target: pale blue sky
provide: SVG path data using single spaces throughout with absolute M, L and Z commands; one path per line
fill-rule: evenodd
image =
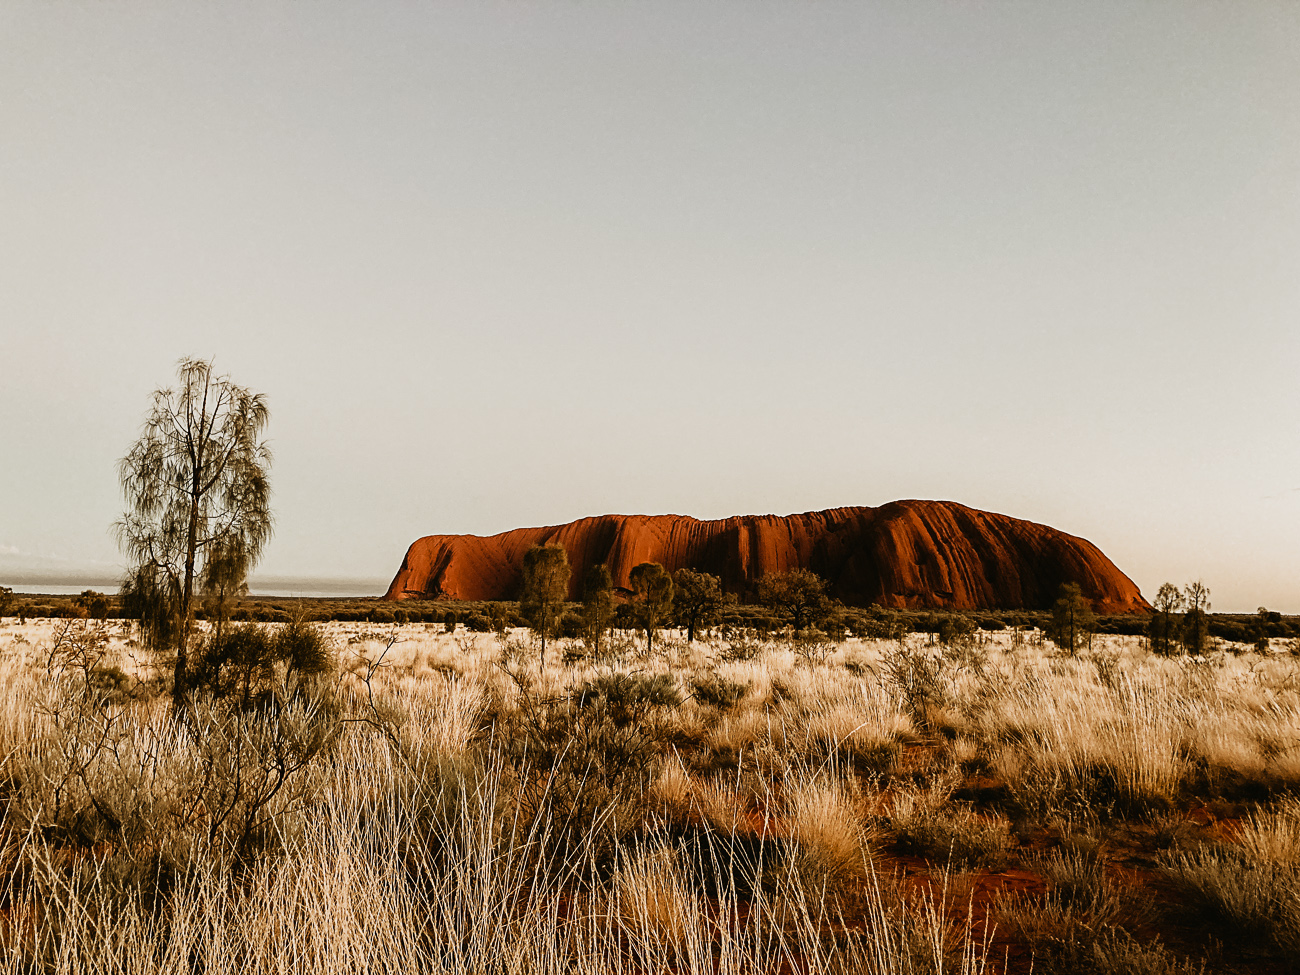
M 433 532 L 490 532 L 608 512 L 681 513 L 708 517 L 939 497 L 1046 523 L 1093 540 L 1150 596 L 1162 581 L 1205 580 L 1217 610 L 1300 609 L 1300 3 L 276 3 L 6 3 L 0 9 L 0 567 L 113 563 L 110 525 L 121 509 L 113 465 L 137 433 L 151 388 L 169 382 L 180 355 L 203 356 L 270 398 L 277 530 L 263 574 L 389 578 L 412 539 Z

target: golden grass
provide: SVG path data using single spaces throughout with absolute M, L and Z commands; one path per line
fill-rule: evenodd
M 950 800 L 966 773 L 975 768 L 1006 786 L 1020 814 L 1048 821 L 1161 815 L 1205 783 L 1244 782 L 1273 796 L 1300 783 L 1300 661 L 1287 655 L 1215 656 L 1205 663 L 1155 658 L 1133 640 L 1098 638 L 1092 653 L 1068 659 L 993 633 L 959 659 L 913 635 L 904 647 L 942 661 L 941 679 L 921 714 L 889 674 L 897 642 L 850 640 L 820 663 L 771 640 L 753 660 L 728 659 L 726 644 L 665 642 L 654 656 L 626 647 L 621 662 L 564 664 L 566 644 L 557 640 L 540 674 L 525 635 L 441 634 L 436 627 L 324 624 L 340 660 L 338 691 L 348 723 L 333 745 L 269 805 L 274 827 L 238 857 L 204 833 L 212 810 L 182 807 L 201 789 L 207 733 L 173 721 L 162 698 L 121 699 L 83 714 L 70 706 L 70 688 L 46 667 L 60 621 L 0 622 L 0 781 L 6 783 L 0 851 L 7 908 L 0 912 L 0 972 L 179 972 L 204 958 L 204 972 L 464 972 L 759 971 L 976 972 L 989 968 L 979 937 L 953 934 L 950 906 L 929 894 L 903 896 L 881 857 L 907 843 L 936 863 L 996 867 L 1016 845 L 1007 815 Z M 502 736 L 523 708 L 566 707 L 576 688 L 611 669 L 648 678 L 666 674 L 686 698 L 693 680 L 711 678 L 746 687 L 736 703 L 721 708 L 691 700 L 640 715 L 656 750 L 643 771 L 644 793 L 601 807 L 577 838 L 560 841 L 567 797 L 590 786 L 591 764 L 569 762 L 571 777 L 528 765 Z M 1234 848 L 1251 862 L 1294 863 L 1300 851 L 1300 807 L 1293 798 L 1267 802 L 1243 822 Z M 103 662 L 144 680 L 150 672 L 123 627 L 110 627 Z M 1187 884 L 1211 885 L 1226 869 L 1222 852 L 1170 861 Z M 1075 930 L 1077 909 L 1056 894 L 1024 928 Z M 592 749 L 614 733 L 580 709 L 565 713 Z M 1066 878 L 1092 875 L 1068 846 L 1041 870 Z M 125 826 L 109 830 L 92 796 Z M 636 818 L 609 831 L 610 816 Z

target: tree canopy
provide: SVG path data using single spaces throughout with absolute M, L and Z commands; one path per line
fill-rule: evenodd
M 141 436 L 117 465 L 127 509 L 116 525 L 118 541 L 130 564 L 122 588 L 124 609 L 140 621 L 143 640 L 152 651 L 176 653 L 174 692 L 177 703 L 184 699 L 196 591 L 237 588 L 258 560 L 272 530 L 269 475 L 270 451 L 260 437 L 270 416 L 263 396 L 213 373 L 212 361 L 182 359 L 178 365 L 177 386 L 155 390 Z
M 582 611 L 584 638 L 592 654 L 598 658 L 601 654 L 604 635 L 609 629 L 614 618 L 616 607 L 611 573 L 605 564 L 594 564 L 587 571 L 584 577 Z
M 544 667 L 547 636 L 557 633 L 567 597 L 571 572 L 566 551 L 562 545 L 552 543 L 544 545 L 534 545 L 524 554 L 522 570 L 522 585 L 520 597 L 520 612 L 541 641 L 541 660 Z
M 634 596 L 631 604 L 633 616 L 646 633 L 648 653 L 652 649 L 654 634 L 667 619 L 672 610 L 674 589 L 672 577 L 660 563 L 647 562 L 634 566 L 629 575 L 629 580 Z
M 673 597 L 673 611 L 678 624 L 686 628 L 688 641 L 693 641 L 696 630 L 716 621 L 722 608 L 726 603 L 726 597 L 722 591 L 720 578 L 713 574 L 682 568 L 673 573 L 674 592 Z
M 812 571 L 802 568 L 795 568 L 786 572 L 766 574 L 758 581 L 758 599 L 797 631 L 805 629 L 821 622 L 831 610 L 830 601 L 826 594 L 826 581 Z

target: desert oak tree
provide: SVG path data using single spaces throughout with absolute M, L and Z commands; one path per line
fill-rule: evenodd
M 196 592 L 239 584 L 257 561 L 272 531 L 269 476 L 270 452 L 260 437 L 269 417 L 264 397 L 213 373 L 212 361 L 181 359 L 175 387 L 155 390 L 141 436 L 119 463 L 119 475 L 127 509 L 115 527 L 119 543 L 129 563 L 122 589 L 124 608 L 140 622 L 143 641 L 154 652 L 175 652 L 174 699 L 178 705 L 185 699 Z
M 714 622 L 726 601 L 719 576 L 682 567 L 673 574 L 674 589 L 673 604 L 674 614 L 679 624 L 686 628 L 688 642 L 693 642 L 697 630 Z
M 613 590 L 613 583 L 610 571 L 606 564 L 593 564 L 584 576 L 582 613 L 585 640 L 591 653 L 597 658 L 601 657 L 603 636 L 610 628 L 617 608 Z
M 1083 594 L 1080 586 L 1075 583 L 1067 583 L 1060 586 L 1059 597 L 1054 604 L 1047 634 L 1060 648 L 1071 654 L 1076 653 L 1089 643 L 1096 624 L 1096 618 L 1089 601 Z
M 629 582 L 634 595 L 631 605 L 633 616 L 646 633 L 648 652 L 652 650 L 654 633 L 670 615 L 672 608 L 674 586 L 672 578 L 660 563 L 647 562 L 634 566 L 629 575 Z
M 771 609 L 797 632 L 819 624 L 826 616 L 830 608 L 830 601 L 826 594 L 826 581 L 810 570 L 796 567 L 786 572 L 766 574 L 758 582 L 758 600 Z
M 566 550 L 558 543 L 533 546 L 525 552 L 522 567 L 522 584 L 519 605 L 520 611 L 532 629 L 539 635 L 541 642 L 541 667 L 545 667 L 546 637 L 556 632 L 565 607 L 571 572 Z

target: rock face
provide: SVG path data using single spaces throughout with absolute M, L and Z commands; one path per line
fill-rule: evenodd
M 1046 526 L 943 501 L 902 500 L 878 507 L 846 507 L 786 516 L 739 516 L 710 522 L 678 515 L 589 517 L 561 526 L 517 529 L 492 536 L 430 535 L 412 543 L 386 595 L 386 599 L 427 598 L 498 600 L 517 598 L 523 554 L 531 545 L 556 542 L 565 546 L 572 569 L 570 598 L 579 598 L 582 575 L 591 564 L 607 564 L 616 585 L 626 587 L 630 570 L 640 562 L 659 562 L 671 571 L 685 567 L 716 574 L 727 592 L 751 594 L 762 575 L 798 567 L 808 568 L 828 580 L 830 593 L 848 605 L 965 610 L 1051 607 L 1063 582 L 1076 582 L 1099 613 L 1141 612 L 1150 609 L 1136 586 L 1090 542 Z

